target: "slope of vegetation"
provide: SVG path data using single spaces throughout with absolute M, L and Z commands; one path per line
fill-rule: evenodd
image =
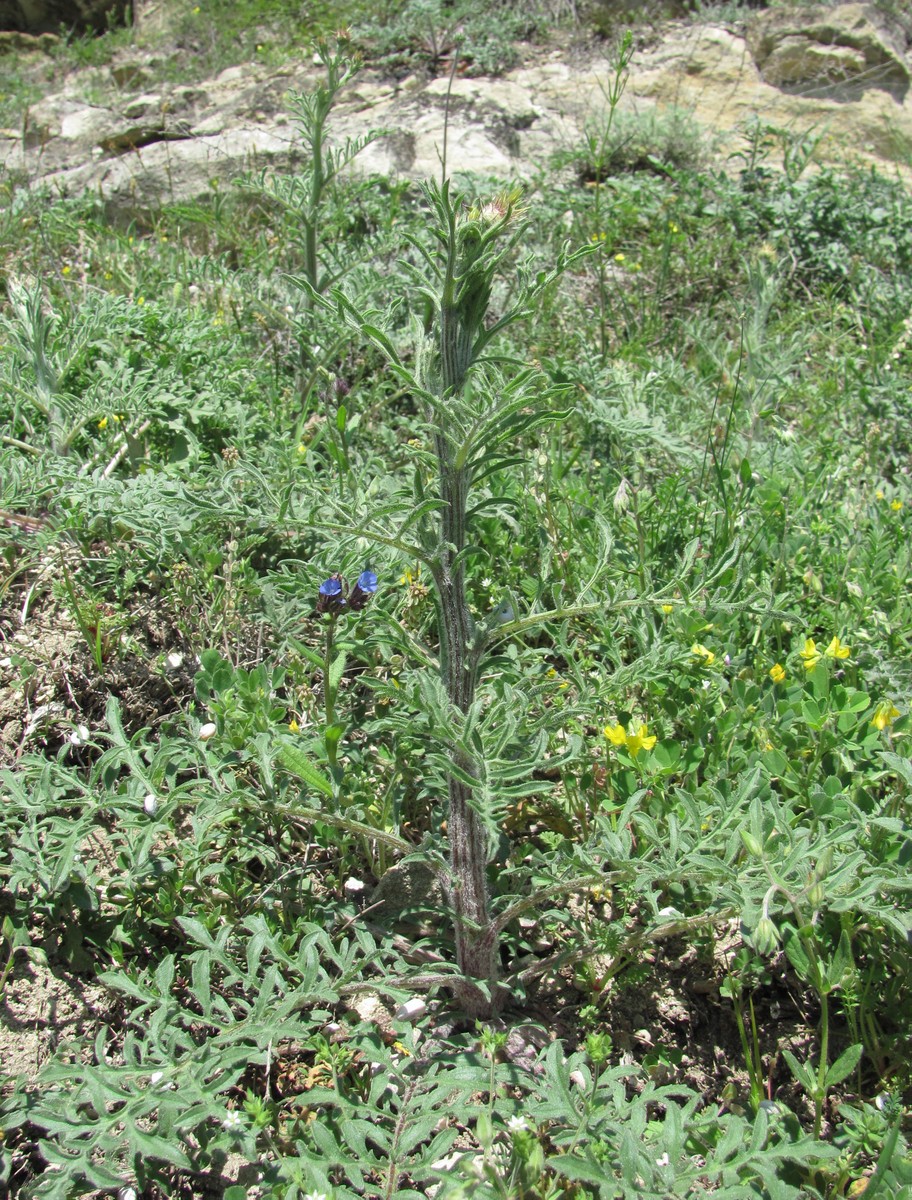
M 327 142 L 322 121 L 349 69 L 356 33 L 321 47 L 327 83 L 293 111 L 316 156 L 298 179 L 248 178 L 233 191 L 117 229 L 91 197 L 53 201 L 9 184 L 0 220 L 0 714 L 0 979 L 5 1017 L 0 1179 L 14 1196 L 436 1197 L 912 1197 L 906 1118 L 910 1089 L 910 610 L 912 197 L 888 178 L 813 168 L 813 143 L 783 145 L 754 128 L 728 171 L 623 157 L 610 128 L 594 130 L 571 163 L 511 190 L 476 178 L 415 186 L 341 172 L 361 147 Z M 94 998 L 63 1035 L 36 996 Z M 32 1065 L 12 1049 L 35 1026 L 49 1032 Z M 618 47 L 615 95 L 622 91 L 627 42 Z

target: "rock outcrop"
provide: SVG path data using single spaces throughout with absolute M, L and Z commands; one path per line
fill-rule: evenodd
M 686 113 L 712 137 L 720 162 L 742 147 L 745 129 L 755 120 L 799 135 L 813 129 L 822 134 L 817 157 L 875 163 L 906 175 L 912 158 L 912 68 L 907 34 L 899 24 L 890 24 L 873 5 L 850 3 L 831 8 L 776 9 L 752 14 L 744 25 L 673 22 L 635 52 L 623 105 L 633 114 Z M 249 170 L 292 168 L 303 152 L 287 105 L 288 93 L 310 89 L 318 77 L 311 63 L 274 70 L 258 63 L 229 68 L 212 79 L 192 86 L 154 84 L 156 63 L 136 51 L 93 77 L 91 103 L 79 78 L 30 107 L 18 129 L 0 130 L 0 166 L 64 195 L 91 190 L 115 205 L 153 207 L 163 202 L 198 197 Z M 571 152 L 604 118 L 611 65 L 605 56 L 534 51 L 525 65 L 500 78 L 388 79 L 366 70 L 354 80 L 334 114 L 333 132 L 341 138 L 375 128 L 384 132 L 356 161 L 361 171 L 417 177 L 439 174 L 447 110 L 447 163 L 452 172 L 478 172 L 505 177 L 527 176 L 548 168 L 556 152 Z

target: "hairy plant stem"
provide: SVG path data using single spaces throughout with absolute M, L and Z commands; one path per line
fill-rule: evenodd
M 476 775 L 475 763 L 467 752 L 455 745 L 452 751 L 453 772 L 448 779 L 451 902 L 453 906 L 457 964 L 463 978 L 456 988 L 459 1001 L 469 1017 L 489 1018 L 503 999 L 498 985 L 498 930 L 490 916 L 487 880 L 487 839 L 472 801 L 473 786 L 465 780 Z M 438 599 L 441 672 L 449 702 L 460 715 L 466 715 L 474 703 L 482 644 L 466 599 L 464 559 L 468 494 L 471 481 L 468 469 L 455 461 L 455 441 L 445 415 L 436 437 L 441 507 L 439 548 L 432 569 Z M 472 357 L 472 336 L 453 303 L 453 263 L 451 258 L 445 280 L 440 325 L 440 357 L 441 385 L 444 398 L 458 396 L 464 387 Z

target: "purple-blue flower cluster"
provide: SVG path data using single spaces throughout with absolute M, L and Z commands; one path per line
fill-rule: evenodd
M 359 576 L 353 588 L 346 595 L 346 584 L 341 574 L 335 573 L 319 586 L 316 613 L 338 613 L 346 610 L 359 611 L 363 609 L 378 588 L 378 577 L 373 571 L 365 570 Z

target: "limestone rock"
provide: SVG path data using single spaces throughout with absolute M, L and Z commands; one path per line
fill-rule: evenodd
M 912 75 L 907 58 L 906 36 L 900 23 L 892 24 L 874 4 L 848 3 L 831 8 L 817 7 L 793 10 L 773 9 L 754 17 L 748 28 L 748 43 L 764 80 L 776 87 L 799 90 L 803 94 L 831 94 L 847 100 L 870 88 L 883 89 L 901 101 L 905 98 Z
M 757 119 L 799 135 L 812 129 L 827 133 L 818 150 L 819 159 L 886 165 L 900 174 L 912 175 L 912 64 L 904 25 L 887 20 L 872 4 L 849 3 L 830 8 L 773 9 L 752 15 L 746 25 L 673 21 L 635 54 L 622 106 L 628 119 L 660 117 L 671 108 L 713 134 L 718 161 L 723 164 L 742 148 L 745 129 Z M 148 209 L 166 201 L 194 199 L 209 194 L 214 180 L 226 184 L 248 171 L 296 170 L 304 156 L 289 96 L 311 90 L 319 76 L 311 61 L 274 68 L 258 62 L 233 67 L 195 85 L 159 83 L 156 60 L 133 47 L 120 59 L 86 77 L 69 76 L 60 91 L 29 107 L 20 128 L 0 131 L 0 166 L 20 173 L 30 183 L 72 195 L 89 189 L 113 206 Z M 338 141 L 373 128 L 383 132 L 355 161 L 354 171 L 420 178 L 440 175 L 445 129 L 447 170 L 516 179 L 550 169 L 556 152 L 573 153 L 587 135 L 597 135 L 607 117 L 606 89 L 614 67 L 597 49 L 572 60 L 565 51 L 533 52 L 525 64 L 496 79 L 393 80 L 366 69 L 355 78 L 333 111 L 329 131 Z M 84 100 L 87 81 L 94 102 Z

